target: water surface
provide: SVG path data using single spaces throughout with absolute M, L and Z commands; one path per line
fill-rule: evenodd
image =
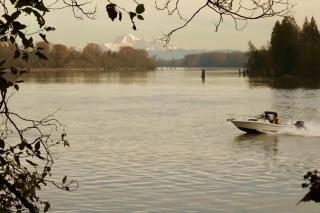
M 54 170 L 55 177 L 69 176 L 79 180 L 81 186 L 77 191 L 68 193 L 50 187 L 43 191 L 44 196 L 51 201 L 52 207 L 51 212 L 319 212 L 320 206 L 312 203 L 295 205 L 307 191 L 301 189 L 302 177 L 309 170 L 319 168 L 320 138 L 303 135 L 245 135 L 226 120 L 231 114 L 252 115 L 259 114 L 265 110 L 275 110 L 279 112 L 281 121 L 290 121 L 293 113 L 296 120 L 305 120 L 315 133 L 320 131 L 319 118 L 320 93 L 318 89 L 275 89 L 239 76 L 237 72 L 223 71 L 207 71 L 206 82 L 202 84 L 200 70 L 177 70 L 175 71 L 159 71 L 144 73 L 84 73 L 78 72 L 42 74 L 27 78 L 27 82 L 21 85 L 21 91 L 14 96 L 14 108 L 26 115 L 41 117 L 59 109 L 56 117 L 67 126 L 66 130 L 71 144 L 66 150 L 58 149 L 56 153 L 57 158 Z

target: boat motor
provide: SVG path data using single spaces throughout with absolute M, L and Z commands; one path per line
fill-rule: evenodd
M 304 128 L 305 128 L 304 121 L 297 121 L 294 125 L 299 129 Z

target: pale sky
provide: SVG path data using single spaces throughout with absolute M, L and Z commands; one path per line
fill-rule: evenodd
M 82 47 L 87 43 L 91 42 L 100 44 L 113 41 L 117 37 L 129 33 L 146 40 L 151 40 L 161 37 L 161 32 L 166 32 L 170 29 L 179 26 L 179 18 L 175 16 L 167 16 L 165 12 L 159 12 L 154 9 L 153 0 L 144 0 L 147 12 L 144 15 L 145 21 L 137 21 L 137 31 L 133 31 L 127 17 L 121 22 L 112 23 L 105 11 L 105 6 L 106 2 L 96 1 L 92 2 L 99 2 L 97 9 L 96 20 L 86 20 L 80 21 L 75 19 L 72 14 L 71 10 L 67 9 L 60 11 L 53 11 L 48 17 L 48 24 L 56 27 L 56 31 L 48 34 L 48 39 L 53 43 L 61 43 L 69 46 Z M 262 19 L 249 22 L 246 28 L 242 31 L 235 30 L 232 20 L 226 19 L 218 32 L 215 32 L 214 24 L 217 19 L 212 12 L 204 12 L 197 17 L 190 25 L 173 35 L 171 43 L 175 46 L 180 48 L 209 49 L 207 50 L 229 49 L 246 50 L 249 39 L 258 47 L 266 43 L 269 39 L 275 22 L 280 17 L 274 18 Z M 293 10 L 293 14 L 300 27 L 306 15 L 309 17 L 314 16 L 320 24 L 320 0 L 296 0 L 297 5 Z M 182 11 L 185 14 L 192 13 L 203 0 L 198 0 L 193 3 L 189 0 L 185 0 L 186 4 Z M 128 2 L 123 0 L 124 4 Z

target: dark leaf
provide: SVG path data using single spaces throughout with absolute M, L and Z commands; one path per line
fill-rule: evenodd
M 47 60 L 49 59 L 45 56 L 47 55 L 45 55 L 39 51 L 36 51 L 35 55 L 36 55 L 41 59 Z
M 36 5 L 35 7 L 41 11 L 44 13 L 42 14 L 46 14 L 43 12 L 49 12 L 49 9 L 44 5 L 43 1 L 34 1 L 36 2 L 35 6 Z
M 15 37 L 14 36 L 10 36 L 10 41 L 13 45 L 15 42 Z
M 107 12 L 110 19 L 113 21 L 115 20 L 118 14 L 117 10 L 116 9 L 116 4 L 111 4 L 113 3 L 109 4 L 106 6 L 106 8 Z
M 10 18 L 11 20 L 11 18 L 8 14 L 5 14 L 1 16 L 5 18 L 7 22 L 11 22 Z
M 42 160 L 44 160 L 46 159 L 39 154 L 36 154 L 37 157 Z M 38 150 L 38 152 L 39 152 L 39 151 Z
M 29 7 L 26 7 L 21 10 L 30 15 L 32 13 L 33 9 Z M 20 0 L 20 2 L 21 2 L 21 1 Z
M 13 21 L 19 17 L 21 13 L 21 12 L 22 11 L 18 10 L 16 11 L 12 14 L 10 19 L 12 20 L 10 21 Z
M 14 30 L 14 31 L 18 32 L 17 31 L 25 29 L 27 26 L 23 24 L 19 23 L 21 22 L 15 21 L 13 22 L 12 23 Z
M 19 89 L 19 85 L 18 84 L 14 84 L 14 88 L 18 91 Z
M 4 149 L 5 145 L 5 143 L 3 139 L 0 139 L 0 148 L 3 149 Z
M 34 15 L 34 17 L 35 15 L 39 26 L 42 27 L 45 25 L 45 18 L 44 20 L 43 15 L 41 15 L 38 11 L 34 10 L 32 10 L 32 11 Z
M 20 166 L 20 160 L 18 155 L 15 155 L 14 158 L 15 162 L 19 165 L 17 166 Z
M 119 12 L 119 21 L 123 20 L 122 19 L 122 14 L 123 13 Z
M 137 14 L 133 12 L 129 12 L 130 19 L 133 20 L 133 19 Z
M 45 30 L 48 31 L 54 31 L 56 29 L 53 27 L 45 27 Z
M 16 59 L 20 57 L 20 52 L 17 48 L 17 50 L 15 50 L 14 57 L 14 59 Z
M 35 147 L 35 150 L 39 150 L 40 148 L 40 141 L 38 141 L 35 145 L 34 149 Z
M 11 69 L 11 73 L 15 75 L 19 74 L 18 73 L 18 70 L 14 67 L 9 68 Z
M 39 35 L 43 40 L 44 41 L 47 43 L 49 43 L 46 38 L 46 35 L 42 33 L 39 33 Z M 38 49 L 38 48 L 37 47 L 37 49 Z
M 15 7 L 16 5 L 17 8 L 25 6 L 29 6 L 30 5 L 30 1 L 22 0 L 20 0 L 16 3 Z
M 67 179 L 67 176 L 64 176 L 62 180 L 62 182 L 64 185 Z
M 50 172 L 51 170 L 52 169 L 48 166 L 47 166 L 43 169 L 46 169 L 44 170 Z
M 24 38 L 26 39 L 22 39 L 22 44 L 23 44 L 25 48 L 27 48 L 31 47 L 32 49 L 33 45 L 33 38 L 31 37 L 28 39 Z
M 143 16 L 141 15 L 137 15 L 137 18 L 140 20 L 144 20 Z
M 45 206 L 44 208 L 44 212 L 47 212 L 48 211 L 50 207 L 50 203 L 48 202 L 44 202 Z
M 25 148 L 25 143 L 23 142 L 19 144 L 19 149 L 22 150 Z
M 64 147 L 68 146 L 69 148 L 70 146 L 70 145 L 68 141 L 66 140 L 64 140 Z
M 33 148 L 29 143 L 25 143 L 26 146 L 29 150 L 33 150 Z
M 132 28 L 134 29 L 132 30 L 136 30 L 136 25 L 134 23 Z
M 30 165 L 34 166 L 37 166 L 37 164 L 27 159 L 26 158 L 26 163 L 27 161 Z
M 18 31 L 18 33 L 19 37 L 23 40 L 27 39 L 26 38 L 24 33 L 20 31 Z
M 145 10 L 144 4 L 141 4 L 137 5 L 136 9 L 136 13 L 138 14 L 142 14 Z
M 0 41 L 5 42 L 7 42 L 8 39 L 7 36 L 2 36 L 4 37 L 1 37 Z

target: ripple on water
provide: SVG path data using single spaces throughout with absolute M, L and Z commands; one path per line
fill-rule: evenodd
M 310 117 L 310 112 L 317 119 L 320 115 L 316 109 L 320 103 L 318 90 L 272 90 L 266 87 L 249 87 L 247 80 L 230 74 L 213 74 L 203 86 L 199 80 L 197 71 L 182 71 L 180 72 L 159 72 L 151 73 L 132 83 L 122 83 L 115 77 L 106 76 L 100 83 L 48 84 L 44 87 L 40 84 L 30 83 L 25 84 L 21 96 L 17 95 L 17 100 L 28 105 L 19 104 L 15 107 L 30 113 L 35 109 L 44 110 L 61 108 L 58 117 L 68 125 L 67 133 L 72 145 L 67 151 L 59 149 L 55 150 L 56 156 L 55 175 L 57 179 L 66 174 L 79 180 L 81 186 L 77 191 L 69 193 L 58 191 L 52 187 L 41 193 L 51 199 L 53 212 L 279 212 L 318 212 L 318 206 L 311 204 L 294 205 L 305 192 L 300 188 L 301 178 L 305 172 L 318 167 L 318 155 L 320 148 L 319 138 L 279 135 L 244 135 L 226 120 L 231 113 L 248 114 L 258 114 L 267 108 L 279 110 L 284 116 L 293 99 L 298 107 L 308 107 L 307 111 L 297 111 L 297 117 Z M 36 100 L 31 102 L 24 99 L 26 94 Z

